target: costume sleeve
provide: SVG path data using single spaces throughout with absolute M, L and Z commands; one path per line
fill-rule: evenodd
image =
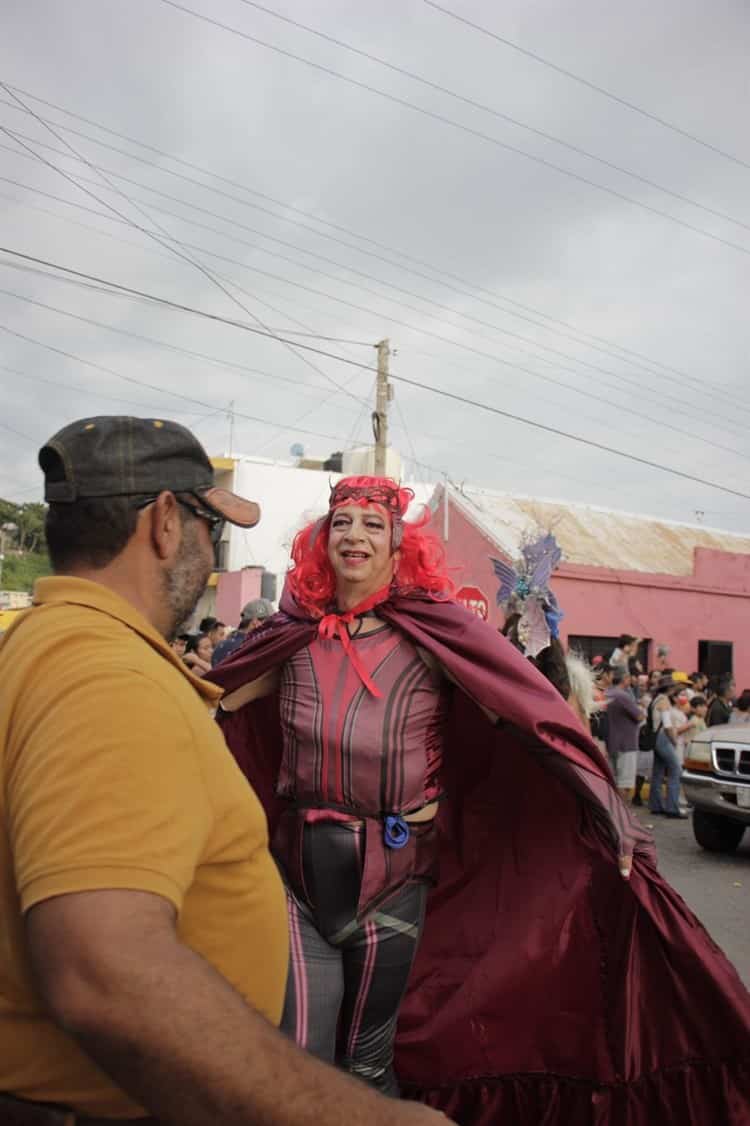
M 213 819 L 189 724 L 171 693 L 135 670 L 101 668 L 74 676 L 61 669 L 56 680 L 44 670 L 17 710 L 6 778 L 7 820 L 17 888 L 24 911 L 46 898 L 73 892 L 119 888 L 152 892 L 170 900 L 178 910 L 203 852 Z

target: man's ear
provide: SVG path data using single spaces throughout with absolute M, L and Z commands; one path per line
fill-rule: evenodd
M 162 560 L 169 560 L 176 554 L 182 540 L 182 519 L 179 505 L 173 493 L 166 491 L 160 494 L 148 511 L 151 517 L 150 534 L 151 543 L 158 556 Z

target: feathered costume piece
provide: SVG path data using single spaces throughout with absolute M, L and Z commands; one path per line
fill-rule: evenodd
M 560 562 L 562 553 L 553 535 L 548 533 L 522 546 L 521 557 L 515 568 L 496 558 L 491 558 L 494 571 L 500 582 L 496 598 L 498 606 L 503 609 L 507 618 L 518 613 L 517 636 L 525 656 L 534 658 L 555 639 L 559 638 L 559 623 L 563 616 L 554 594 L 549 587 L 550 577 Z

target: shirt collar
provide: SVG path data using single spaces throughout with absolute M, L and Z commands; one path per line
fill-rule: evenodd
M 53 576 L 40 579 L 35 583 L 33 601 L 34 606 L 65 605 L 76 605 L 90 608 L 120 621 L 137 634 L 170 663 L 189 681 L 199 695 L 208 703 L 215 704 L 222 694 L 222 690 L 194 675 L 173 651 L 165 639 L 131 603 L 105 585 L 86 579 L 69 576 Z

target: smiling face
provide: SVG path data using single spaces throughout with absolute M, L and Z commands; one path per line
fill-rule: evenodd
M 342 598 L 349 602 L 355 596 L 358 603 L 387 585 L 393 576 L 394 556 L 391 552 L 391 527 L 389 518 L 379 505 L 343 505 L 332 513 L 329 533 L 328 556 L 335 574 L 339 603 L 343 606 Z

